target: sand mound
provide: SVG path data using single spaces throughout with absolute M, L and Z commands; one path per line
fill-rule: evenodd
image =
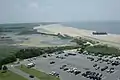
M 37 29 L 38 32 L 41 32 L 41 30 L 45 30 L 46 32 L 44 33 L 56 34 L 61 33 L 62 34 L 66 34 L 70 36 L 77 37 L 77 36 L 84 37 L 92 38 L 95 39 L 93 38 L 97 39 L 110 42 L 119 43 L 120 43 L 120 35 L 113 34 L 103 35 L 93 35 L 92 32 L 94 31 L 91 30 L 79 29 L 71 27 L 64 26 L 60 24 L 53 24 L 49 25 L 42 25 L 38 27 L 33 28 L 36 29 Z

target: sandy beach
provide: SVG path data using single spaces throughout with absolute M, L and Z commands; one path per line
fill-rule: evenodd
M 32 28 L 35 29 L 39 32 L 43 31 L 44 29 L 45 33 L 52 34 L 58 34 L 59 33 L 64 35 L 65 34 L 70 35 L 68 36 L 79 37 L 77 36 L 82 37 L 88 38 L 93 40 L 97 40 L 103 43 L 113 45 L 119 47 L 120 47 L 119 45 L 120 43 L 120 35 L 112 34 L 108 33 L 107 35 L 93 35 L 92 32 L 95 32 L 91 30 L 79 29 L 71 27 L 60 25 L 62 24 L 53 24 L 49 25 L 43 25 L 36 27 Z

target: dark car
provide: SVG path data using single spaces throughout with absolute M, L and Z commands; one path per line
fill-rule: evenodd
M 117 57 L 116 60 L 120 60 L 120 58 Z
M 50 54 L 47 55 L 50 56 Z
M 98 60 L 98 59 L 94 61 L 96 62 L 100 61 Z
M 48 56 L 44 55 L 42 56 L 45 58 Z
M 100 70 L 103 71 L 109 68 L 107 67 L 109 66 L 106 66 Z
M 56 62 L 52 61 L 51 60 L 50 64 L 54 64 Z
M 63 65 L 59 68 L 61 69 L 65 68 L 67 65 Z
M 94 58 L 92 58 L 91 61 L 94 61 Z
M 82 72 L 78 70 L 73 73 L 76 75 L 77 75 L 81 73 Z
M 102 77 L 103 75 L 104 74 L 100 74 L 99 77 Z
M 98 76 L 100 74 L 98 73 L 95 75 Z
M 108 57 L 111 59 L 114 57 L 112 56 Z
M 68 53 L 68 55 L 76 56 L 75 55 L 77 54 L 73 53 Z
M 106 71 L 109 73 L 113 73 L 115 71 L 114 68 L 110 68 L 110 69 Z
M 116 66 L 120 64 L 118 61 L 116 61 L 112 63 L 112 66 L 116 65 L 114 66 Z
M 60 57 L 61 59 L 65 59 L 65 57 Z
M 64 56 L 68 57 L 70 55 L 66 54 Z
M 106 59 L 108 56 L 105 56 Z
M 82 73 L 82 76 L 86 77 L 88 75 L 86 73 Z
M 100 67 L 99 65 L 97 68 L 94 69 L 96 70 L 100 69 Z
M 97 64 L 94 64 L 93 67 L 97 67 Z
M 64 68 L 64 71 L 68 70 L 70 68 L 65 67 L 67 68 Z
M 98 60 L 102 60 L 102 58 L 98 58 Z
M 29 75 L 30 78 L 34 78 L 34 76 L 33 75 Z

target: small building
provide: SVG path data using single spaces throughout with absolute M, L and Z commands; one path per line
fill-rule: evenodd
M 88 42 L 87 42 L 83 44 L 86 45 L 94 46 L 92 43 Z

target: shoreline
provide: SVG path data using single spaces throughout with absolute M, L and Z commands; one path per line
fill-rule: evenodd
M 80 29 L 72 27 L 66 26 L 59 24 L 53 24 L 49 25 L 43 25 L 32 28 L 37 30 L 37 32 L 42 32 L 40 31 L 45 30 L 45 33 L 50 34 L 56 34 L 60 33 L 61 35 L 65 35 L 65 34 L 69 36 L 76 37 L 82 37 L 87 38 L 93 40 L 95 40 L 96 42 L 96 40 L 104 44 L 109 44 L 116 47 L 120 47 L 120 35 L 116 34 L 107 33 L 107 35 L 93 35 L 92 32 L 96 32 L 94 30 L 90 30 Z

